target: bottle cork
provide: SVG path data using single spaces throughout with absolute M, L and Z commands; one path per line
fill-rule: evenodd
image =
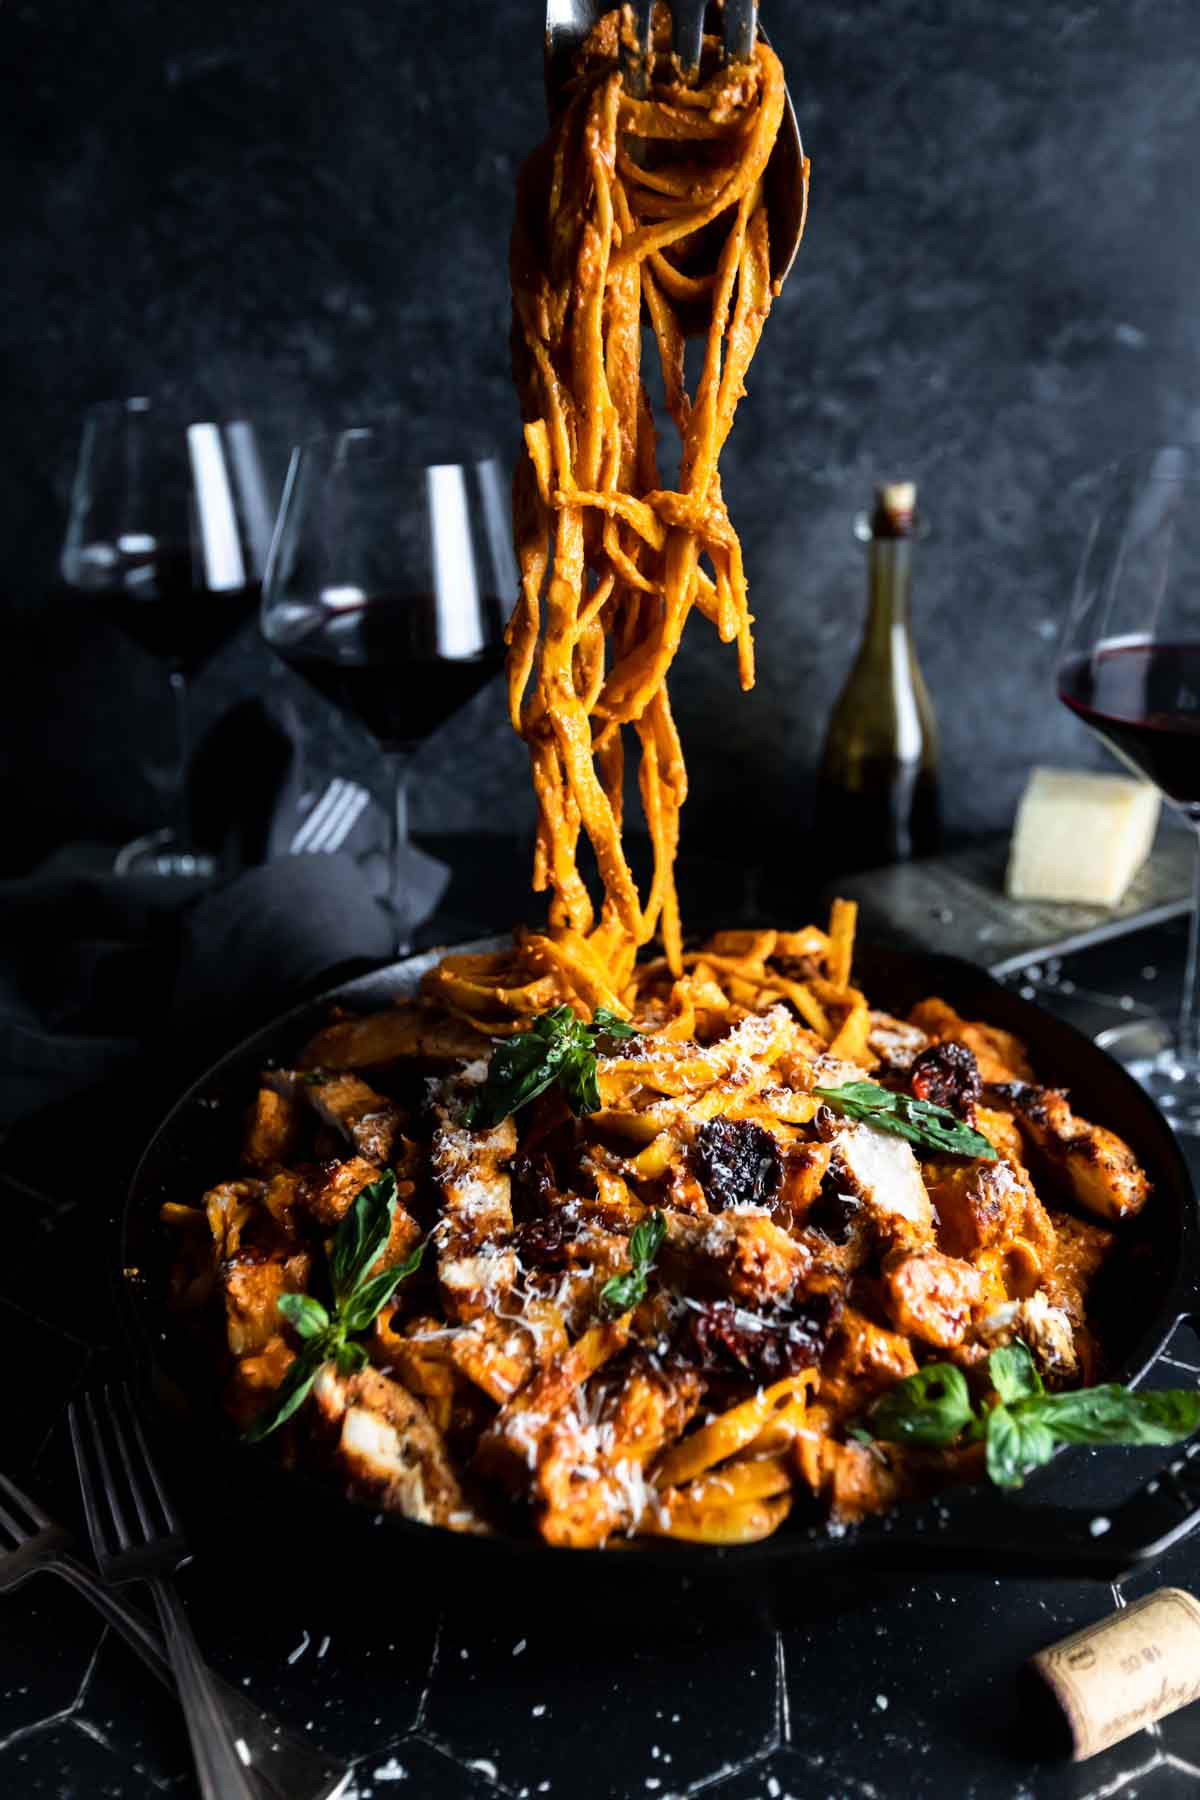
M 1030 1667 L 1049 1688 L 1069 1729 L 1073 1761 L 1082 1761 L 1110 1747 L 1200 1697 L 1200 1604 L 1191 1594 L 1176 1588 L 1164 1588 L 1041 1651 L 1031 1659 Z
M 876 537 L 906 537 L 912 535 L 915 523 L 916 493 L 915 482 L 905 481 L 877 485 L 875 491 L 874 506 L 871 518 L 871 532 Z

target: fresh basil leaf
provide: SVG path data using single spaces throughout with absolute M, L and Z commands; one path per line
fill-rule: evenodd
M 290 1366 L 275 1393 L 272 1402 L 253 1422 L 243 1435 L 246 1442 L 259 1442 L 275 1430 L 295 1413 L 308 1396 L 319 1370 L 328 1359 L 329 1348 L 323 1336 L 306 1345 Z
M 380 1178 L 359 1191 L 335 1233 L 329 1261 L 330 1275 L 337 1301 L 352 1293 L 366 1272 L 381 1254 L 388 1240 L 398 1199 L 394 1173 L 387 1169 Z
M 593 1014 L 592 1031 L 616 1038 L 631 1038 L 639 1035 L 637 1029 L 628 1022 L 619 1018 L 608 1009 L 600 1006 Z
M 334 1351 L 333 1356 L 338 1372 L 345 1376 L 350 1376 L 364 1368 L 368 1361 L 368 1353 L 366 1347 L 359 1342 L 341 1341 Z
M 486 1081 L 467 1107 L 466 1121 L 473 1129 L 490 1129 L 550 1088 L 557 1081 L 567 1042 L 560 1032 L 539 1029 L 553 1020 L 554 1015 L 545 1015 L 534 1021 L 534 1029 L 498 1043 L 493 1052 Z
M 1016 1340 L 1012 1344 L 998 1348 L 991 1353 L 988 1360 L 988 1369 L 992 1384 L 1002 1403 L 1008 1404 L 1043 1394 L 1043 1384 L 1028 1349 L 1022 1341 Z
M 639 1270 L 612 1277 L 601 1288 L 599 1298 L 602 1306 L 614 1314 L 624 1313 L 637 1306 L 645 1297 L 647 1286 L 645 1270 Z
M 592 1027 L 587 1025 L 565 1004 L 532 1020 L 529 1030 L 495 1044 L 486 1081 L 466 1107 L 465 1122 L 473 1129 L 490 1129 L 556 1084 L 560 1085 L 571 1109 L 580 1115 L 598 1111 L 600 1103 L 596 1066 L 595 1035 L 600 1030 L 616 1036 L 638 1035 L 604 1008 L 599 1009 Z
M 648 1267 L 655 1259 L 667 1234 L 667 1226 L 664 1213 L 657 1209 L 652 1211 L 632 1229 L 629 1241 L 630 1258 L 635 1267 L 639 1266 Z
M 1019 1403 L 1012 1409 L 1002 1404 L 992 1409 L 987 1416 L 986 1437 L 986 1464 L 989 1477 L 996 1485 L 1010 1488 L 1022 1486 L 1027 1471 L 1050 1460 L 1055 1450 L 1055 1435 L 1033 1415 L 1026 1404 Z
M 600 1110 L 601 1100 L 599 1091 L 595 1056 L 590 1052 L 575 1053 L 568 1063 L 563 1065 L 562 1084 L 569 1106 L 576 1116 L 585 1116 Z
M 609 1279 L 602 1288 L 599 1296 L 601 1304 L 613 1313 L 625 1312 L 639 1304 L 646 1295 L 648 1273 L 667 1234 L 666 1220 L 662 1211 L 656 1209 L 634 1227 L 629 1240 L 630 1270 Z
M 998 1153 L 988 1139 L 958 1119 L 949 1110 L 902 1093 L 894 1093 L 868 1081 L 848 1083 L 838 1088 L 813 1088 L 813 1095 L 844 1116 L 902 1137 L 919 1147 L 981 1160 L 996 1160 Z
M 915 1444 L 926 1447 L 943 1447 L 951 1443 L 974 1417 L 968 1387 L 962 1372 L 952 1365 L 939 1363 L 927 1365 L 888 1390 L 871 1409 L 868 1424 L 874 1436 L 891 1442 Z
M 320 1302 L 308 1295 L 299 1293 L 285 1293 L 280 1296 L 277 1302 L 278 1310 L 302 1339 L 312 1339 L 330 1327 L 330 1320 L 326 1309 Z
M 1189 1390 L 1132 1391 L 1113 1383 L 1043 1397 L 1027 1404 L 1028 1409 L 1061 1443 L 1096 1444 L 1106 1443 L 1153 1445 L 1172 1444 L 1190 1436 L 1200 1425 L 1200 1392 Z
M 344 1302 L 339 1311 L 340 1322 L 347 1332 L 359 1332 L 367 1329 L 404 1279 L 413 1273 L 421 1263 L 425 1245 L 423 1240 L 404 1262 L 384 1270 L 362 1282 Z

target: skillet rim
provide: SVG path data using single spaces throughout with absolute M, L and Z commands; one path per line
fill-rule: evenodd
M 506 1534 L 478 1537 L 379 1512 L 303 1468 L 291 1468 L 239 1438 L 206 1396 L 199 1402 L 159 1349 L 170 1337 L 168 1309 L 142 1283 L 129 1278 L 131 1235 L 154 1228 L 148 1213 L 179 1154 L 167 1155 L 165 1171 L 154 1165 L 193 1111 L 226 1103 L 206 1092 L 231 1073 L 244 1084 L 248 1070 L 271 1064 L 288 1035 L 314 1030 L 335 1006 L 371 1012 L 410 991 L 422 972 L 446 954 L 493 950 L 510 942 L 506 933 L 432 949 L 378 967 L 305 999 L 249 1033 L 192 1082 L 160 1121 L 139 1158 L 123 1201 L 115 1234 L 117 1310 L 140 1380 L 161 1419 L 160 1378 L 188 1400 L 208 1451 L 236 1461 L 247 1490 L 260 1483 L 315 1509 L 352 1535 L 381 1522 L 416 1548 L 459 1560 L 465 1572 L 501 1562 L 549 1569 L 549 1558 L 569 1558 L 571 1569 L 614 1570 L 611 1549 L 568 1549 Z M 1195 1186 L 1176 1135 L 1148 1095 L 1122 1067 L 1081 1030 L 1002 985 L 989 970 L 959 957 L 866 943 L 856 947 L 855 963 L 892 965 L 908 972 L 926 992 L 953 992 L 964 985 L 996 998 L 999 1011 L 1029 1022 L 1033 1042 L 1056 1038 L 1101 1071 L 1145 1124 L 1136 1149 L 1154 1177 L 1156 1192 L 1171 1192 L 1177 1215 L 1162 1229 L 1173 1238 L 1174 1255 L 1166 1288 L 1111 1377 L 1135 1386 L 1151 1371 L 1180 1321 L 1200 1306 L 1200 1269 L 1195 1268 L 1200 1229 Z M 832 1561 L 906 1562 L 931 1518 L 941 1525 L 982 1509 L 994 1526 L 997 1502 L 1018 1530 L 1023 1503 L 977 1483 L 944 1489 L 931 1497 L 832 1531 L 825 1520 L 792 1523 L 758 1543 L 722 1546 L 639 1539 L 635 1563 L 690 1582 L 733 1567 L 752 1573 Z M 1026 1480 L 1021 1498 L 1044 1498 L 1036 1513 L 1043 1517 L 1054 1507 L 1047 1490 L 1082 1447 L 1068 1446 Z M 1057 1512 L 1065 1521 L 1079 1510 L 1063 1505 Z

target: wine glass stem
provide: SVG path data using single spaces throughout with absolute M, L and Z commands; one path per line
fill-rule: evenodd
M 390 750 L 386 755 L 391 801 L 390 817 L 391 829 L 389 848 L 389 903 L 392 914 L 396 939 L 396 954 L 405 955 L 411 947 L 413 924 L 410 882 L 406 878 L 405 861 L 409 840 L 408 817 L 408 785 L 411 762 L 411 754 L 404 750 Z
M 1193 828 L 1194 848 L 1192 903 L 1190 917 L 1188 950 L 1179 1020 L 1177 1046 L 1178 1061 L 1191 1073 L 1200 1073 L 1200 824 Z
M 173 797 L 173 828 L 177 853 L 185 855 L 192 851 L 191 813 L 188 781 L 191 749 L 187 681 L 182 668 L 172 667 L 169 674 L 173 711 L 176 759 L 175 786 Z

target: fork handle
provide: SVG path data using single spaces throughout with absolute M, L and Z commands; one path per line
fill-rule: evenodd
M 210 1670 L 210 1678 L 237 1736 L 245 1742 L 252 1755 L 250 1774 L 260 1800 L 332 1800 L 345 1785 L 346 1769 L 332 1758 L 293 1737 L 270 1715 L 264 1712 L 248 1697 Z M 88 1565 L 66 1552 L 46 1565 L 84 1595 L 133 1650 L 174 1697 L 177 1693 L 175 1676 L 163 1652 L 163 1640 L 138 1607 L 124 1600 L 119 1591 L 104 1584 Z
M 203 1659 L 181 1603 L 171 1583 L 152 1578 L 147 1582 L 155 1603 L 175 1677 L 191 1743 L 199 1785 L 205 1800 L 262 1800 L 234 1743 L 241 1736 L 227 1714 L 212 1674 Z

